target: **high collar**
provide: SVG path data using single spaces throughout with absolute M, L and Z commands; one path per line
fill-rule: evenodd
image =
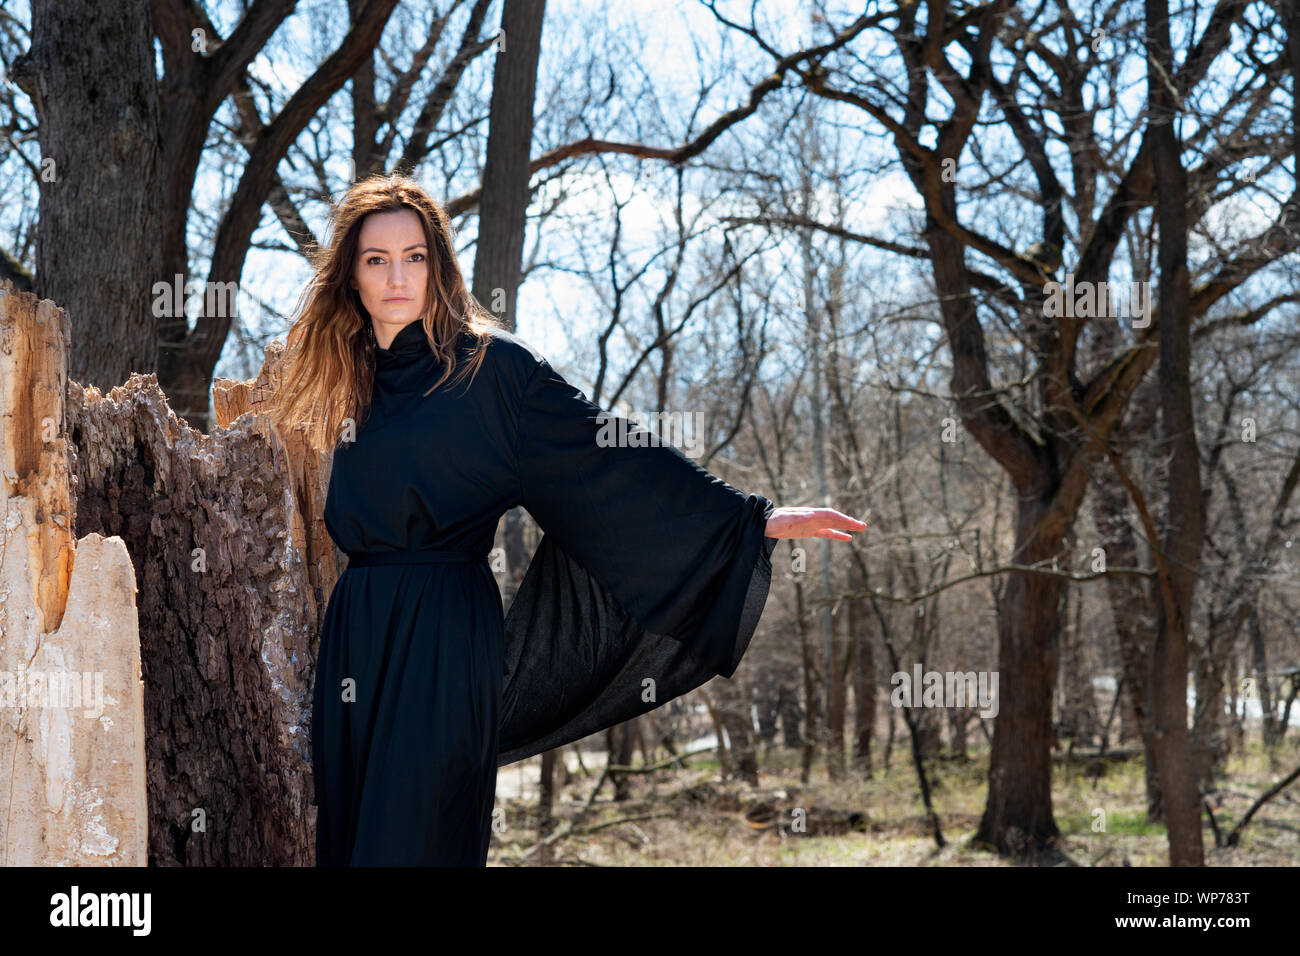
M 376 366 L 380 369 L 407 365 L 431 353 L 431 349 L 423 327 L 422 320 L 416 319 L 404 326 L 397 334 L 387 349 L 381 348 L 375 343 Z

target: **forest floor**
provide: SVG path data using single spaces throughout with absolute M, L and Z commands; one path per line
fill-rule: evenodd
M 627 799 L 615 803 L 613 784 L 607 780 L 586 812 L 578 814 L 600 776 L 604 754 L 583 754 L 588 774 L 575 773 L 567 786 L 557 787 L 555 818 L 567 830 L 576 816 L 576 831 L 553 843 L 551 865 L 784 866 L 1007 866 L 1015 863 L 969 845 L 982 814 L 986 793 L 987 752 L 973 751 L 970 761 L 940 760 L 931 766 L 932 797 L 945 845 L 939 850 L 925 814 L 909 753 L 895 749 L 888 773 L 877 767 L 870 779 L 858 772 L 837 783 L 828 780 L 823 763 L 814 764 L 810 785 L 800 785 L 799 753 L 776 748 L 760 756 L 759 786 L 723 779 L 713 754 L 691 757 L 688 769 L 662 769 L 628 776 Z M 1166 828 L 1146 821 L 1142 756 L 1103 760 L 1057 755 L 1053 780 L 1053 809 L 1061 837 L 1056 865 L 1101 866 L 1166 866 Z M 1218 847 L 1208 818 L 1203 815 L 1206 861 L 1209 866 L 1300 866 L 1300 780 L 1265 803 L 1242 832 L 1238 847 Z M 1232 757 L 1210 801 L 1220 832 L 1225 838 L 1258 797 L 1300 765 L 1300 744 L 1293 738 L 1278 749 L 1274 767 L 1257 740 Z M 536 787 L 539 759 L 499 771 L 497 825 L 488 865 L 517 865 L 537 860 Z

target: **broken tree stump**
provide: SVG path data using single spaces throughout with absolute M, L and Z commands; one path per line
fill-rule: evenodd
M 14 291 L 11 284 L 0 284 L 0 513 L 0 685 L 0 857 L 6 865 L 145 865 L 147 837 L 144 729 L 135 575 L 123 540 L 90 533 L 75 541 L 65 413 L 66 363 L 69 334 L 67 315 L 50 301 Z
M 258 383 L 220 383 L 215 392 L 220 423 L 206 436 L 172 413 L 154 375 L 135 374 L 107 394 L 66 381 L 66 455 L 48 457 L 37 470 L 43 475 L 65 469 L 71 490 L 71 534 L 116 540 L 134 575 L 140 676 L 143 682 L 143 728 L 134 736 L 144 753 L 143 788 L 147 804 L 147 861 L 149 865 L 311 865 L 314 861 L 315 808 L 310 763 L 311 690 L 320 617 L 337 576 L 339 558 L 318 517 L 328 479 L 320 457 L 284 442 L 250 404 Z M 35 298 L 11 291 L 0 297 L 0 319 L 6 328 L 31 322 L 22 315 L 38 308 Z M 276 342 L 266 352 L 272 369 L 282 347 Z M 52 351 L 67 350 L 66 316 L 61 344 Z M 62 317 L 51 302 L 38 306 Z M 25 783 L 22 800 L 33 799 Z

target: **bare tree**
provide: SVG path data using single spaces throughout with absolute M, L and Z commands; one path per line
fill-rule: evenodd
M 924 237 L 952 361 L 952 392 L 965 427 L 1010 476 L 1018 496 L 1014 563 L 1027 569 L 1009 572 L 999 609 L 999 670 L 1007 688 L 995 730 L 988 800 L 976 839 L 1007 852 L 1027 851 L 1056 842 L 1050 786 L 1051 713 L 1063 579 L 1036 571 L 1061 559 L 1063 541 L 1084 499 L 1093 465 L 1100 460 L 1138 385 L 1155 360 L 1158 320 L 1139 330 L 1135 338 L 1083 370 L 1093 315 L 1048 311 L 1049 285 L 1061 267 L 1066 243 L 1065 203 L 1069 195 L 1080 226 L 1074 283 L 1103 284 L 1120 240 L 1136 213 L 1155 202 L 1154 143 L 1149 131 L 1099 213 L 1092 206 L 1102 169 L 1092 113 L 1084 105 L 1084 88 L 1094 68 L 1113 75 L 1118 61 L 1081 60 L 1052 52 L 1051 41 L 1068 51 L 1088 48 L 1086 28 L 1066 9 L 1042 29 L 1024 20 L 1008 0 L 960 12 L 943 2 L 927 5 L 926 22 L 919 24 L 915 5 L 897 8 L 893 33 L 903 68 L 906 95 L 888 97 L 878 81 L 855 81 L 848 66 L 842 79 L 825 63 L 799 73 L 813 93 L 857 107 L 890 134 L 925 209 Z M 1040 241 L 1022 253 L 960 221 L 955 163 L 971 145 L 983 95 L 990 95 L 1032 172 L 1035 201 L 1043 212 Z M 1185 101 L 1229 42 L 1231 26 L 1240 21 L 1244 0 L 1224 0 L 1216 6 L 1201 36 L 1166 81 L 1179 101 Z M 1189 316 L 1198 317 L 1278 253 L 1295 248 L 1295 237 L 1278 229 L 1221 266 L 1189 299 Z M 1201 147 L 1208 160 L 1189 173 L 1189 192 L 1196 192 L 1230 161 L 1271 152 L 1272 140 L 1246 128 L 1224 136 L 1222 145 Z M 987 312 L 1014 330 L 1027 365 L 1022 382 L 997 380 L 977 292 L 988 294 Z M 1047 102 L 1065 132 L 1063 138 L 1022 106 L 1022 83 L 1056 90 Z M 1068 193 L 1049 158 L 1048 141 L 1059 137 L 1069 149 L 1075 189 Z M 1019 65 L 1004 83 L 993 68 L 991 51 L 996 38 Z M 931 75 L 954 105 L 942 121 L 931 120 Z M 968 249 L 996 263 L 1019 289 L 966 263 Z M 947 56 L 954 43 L 966 52 L 971 64 L 964 71 Z M 1108 35 L 1119 32 L 1118 6 L 1099 25 Z M 1275 76 L 1287 67 L 1283 59 L 1260 64 L 1260 70 Z M 925 146 L 921 135 L 933 125 L 937 146 Z M 1048 67 L 1046 77 L 1031 73 L 1030 58 Z M 1261 94 L 1253 87 L 1242 95 L 1255 104 Z

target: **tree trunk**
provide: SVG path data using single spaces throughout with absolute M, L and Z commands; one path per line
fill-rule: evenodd
M 778 731 L 782 686 L 778 667 L 770 663 L 763 663 L 758 666 L 755 678 L 754 699 L 755 712 L 758 729 L 756 733 L 757 740 L 767 748 L 774 744 Z
M 830 617 L 829 625 L 830 643 L 827 665 L 830 672 L 828 679 L 827 749 L 828 775 L 831 780 L 844 779 L 846 768 L 845 734 L 847 719 L 847 654 L 845 649 L 848 642 L 843 632 L 844 615 Z
M 1249 626 L 1250 641 L 1253 669 L 1255 673 L 1254 683 L 1262 714 L 1262 738 L 1265 748 L 1271 751 L 1275 749 L 1281 738 L 1279 730 L 1277 706 L 1274 697 L 1272 683 L 1269 678 L 1267 651 L 1257 610 L 1252 610 Z
M 1191 737 L 1191 744 L 1198 791 L 1207 794 L 1213 791 L 1216 774 L 1221 772 L 1228 755 L 1226 716 L 1226 673 L 1230 665 L 1236 639 L 1228 640 L 1226 635 L 1220 635 L 1221 640 L 1213 640 L 1197 655 L 1194 678 L 1196 701 Z
M 715 700 L 721 722 L 726 731 L 733 763 L 730 771 L 754 787 L 758 784 L 758 765 L 748 698 L 744 686 L 740 681 L 722 679 L 715 682 Z
M 811 767 L 815 756 L 817 741 L 824 738 L 821 722 L 822 712 L 820 705 L 821 698 L 817 691 L 818 682 L 816 672 L 815 656 L 809 631 L 803 585 L 799 577 L 802 572 L 796 572 L 794 585 L 796 629 L 798 633 L 803 681 L 802 687 L 805 719 L 803 745 L 801 751 L 801 783 L 807 785 L 811 778 Z
M 1105 584 L 1121 661 L 1124 699 L 1123 703 L 1143 743 L 1147 815 L 1148 822 L 1163 820 L 1163 810 L 1155 752 L 1154 721 L 1149 705 L 1150 669 L 1155 623 L 1147 610 L 1155 603 L 1150 590 L 1143 578 L 1113 574 L 1106 577 Z M 1101 533 L 1106 567 L 1141 567 L 1136 537 L 1128 516 L 1127 494 L 1111 469 L 1100 469 L 1095 485 L 1095 521 Z
M 68 315 L 49 302 L 0 284 L 0 422 L 0 510 L 0 748 L 0 861 L 9 866 L 144 866 L 147 856 L 145 733 L 135 575 L 123 540 L 91 533 L 76 541 L 66 409 Z
M 530 167 L 537 71 L 546 0 L 504 0 L 501 23 L 502 34 L 495 61 L 489 113 L 489 127 L 479 209 L 478 232 L 471 289 L 475 298 L 513 332 L 517 329 L 515 305 L 520 280 L 531 175 Z M 502 518 L 506 574 L 503 590 L 503 607 L 509 611 L 529 561 L 524 542 L 524 510 L 519 507 L 510 509 Z M 549 799 L 550 790 L 542 790 L 542 801 Z M 623 778 L 616 778 L 616 791 L 623 785 Z M 541 812 L 549 815 L 548 805 Z
M 953 758 L 964 762 L 968 759 L 967 744 L 967 726 L 970 719 L 970 711 L 966 708 L 952 708 L 950 719 L 949 729 L 950 737 L 950 753 Z
M 472 295 L 511 331 L 517 331 L 516 302 L 520 281 L 531 175 L 530 168 L 537 70 L 546 0 L 506 0 L 502 12 L 502 38 L 495 61 L 488 136 L 479 207 L 478 233 L 472 280 Z M 505 556 L 508 573 L 503 592 L 503 604 L 508 609 L 522 579 L 528 560 L 524 545 L 522 508 L 513 508 L 504 517 Z
M 876 697 L 876 683 L 871 629 L 868 625 L 869 614 L 863 600 L 855 599 L 848 602 L 848 625 L 853 648 L 853 688 L 855 703 L 853 767 L 862 774 L 869 775 L 872 769 L 872 743 L 875 725 Z M 858 594 L 867 588 L 858 562 L 850 561 L 848 568 L 848 590 Z
M 1007 854 L 1028 855 L 1053 847 L 1060 834 L 1053 817 L 1051 784 L 1052 705 L 1058 661 L 1057 637 L 1060 633 L 1063 577 L 1044 574 L 1009 572 L 1003 599 L 1003 612 L 999 614 L 999 673 L 1000 701 L 993 736 L 986 807 L 974 840 Z M 1049 562 L 1059 556 L 1066 528 L 1059 525 L 1056 513 L 1033 498 L 1021 497 L 1017 506 L 1015 563 Z
M 324 487 L 319 460 L 280 442 L 261 416 L 248 415 L 208 437 L 195 433 L 171 414 L 153 376 L 135 375 L 106 396 L 59 374 L 23 388 L 17 422 L 41 420 L 43 456 L 58 450 L 61 422 L 66 428 L 67 452 L 39 462 L 26 451 L 11 470 L 25 481 L 67 470 L 76 501 L 44 508 L 56 525 L 62 519 L 74 536 L 96 534 L 121 538 L 125 551 L 106 550 L 104 567 L 112 572 L 115 553 L 132 563 L 117 565 L 115 595 L 138 584 L 138 661 L 122 640 L 123 601 L 106 594 L 87 621 L 103 629 L 79 670 L 112 651 L 100 666 L 121 696 L 121 733 L 131 732 L 142 759 L 126 758 L 105 773 L 113 781 L 103 822 L 122 823 L 120 800 L 131 801 L 131 788 L 116 776 L 138 765 L 148 824 L 146 858 L 151 865 L 304 865 L 313 860 L 314 814 L 309 745 L 313 640 L 322 603 L 336 576 L 335 554 L 318 523 L 301 518 L 319 505 Z M 223 411 L 243 411 L 270 382 L 232 384 L 218 394 Z M 75 731 L 57 740 L 70 767 L 87 761 Z M 131 721 L 132 685 L 143 678 L 141 719 Z M 112 854 L 102 833 L 84 842 L 82 851 Z M 111 832 L 125 858 L 131 856 L 131 834 Z M 48 575 L 44 588 L 61 589 L 67 573 Z M 70 601 L 64 620 L 71 628 L 82 609 Z M 22 304 L 16 292 L 0 296 L 5 310 Z M 45 618 L 56 625 L 60 614 L 46 598 Z M 47 402 L 64 400 L 65 411 L 41 413 Z M 46 655 L 66 646 L 62 637 L 46 641 Z M 268 351 L 267 373 L 281 355 L 278 344 Z M 97 726 L 107 745 L 119 732 Z M 6 387 L 21 376 L 5 373 Z
M 1092 669 L 1089 665 L 1081 631 L 1081 615 L 1082 593 L 1074 592 L 1074 620 L 1063 631 L 1064 650 L 1060 673 L 1063 695 L 1061 722 L 1063 733 L 1068 736 L 1074 749 L 1090 746 L 1099 728 Z M 1067 590 L 1065 601 L 1070 603 L 1070 594 Z
M 781 683 L 780 714 L 783 747 L 800 750 L 805 747 L 805 740 L 802 728 L 804 717 L 804 710 L 800 702 L 800 688 L 797 678 L 787 678 Z
M 538 851 L 535 864 L 541 866 L 551 865 L 553 858 L 553 843 L 547 843 L 545 838 L 554 830 L 555 822 L 553 814 L 556 763 L 563 764 L 562 750 L 552 749 L 541 754 L 537 827 Z M 624 775 L 614 776 L 614 784 L 617 798 L 618 787 L 624 784 Z M 611 748 L 610 759 L 613 760 L 613 752 Z
M 633 726 L 636 721 L 631 720 L 606 729 L 605 736 L 609 763 L 618 766 L 631 766 L 634 748 Z M 628 774 L 619 773 L 612 776 L 615 802 L 627 801 L 631 796 L 631 778 Z M 551 806 L 547 802 L 542 809 L 549 815 L 551 812 Z
M 843 779 L 846 771 L 845 737 L 848 718 L 848 691 L 851 682 L 860 688 L 863 682 L 860 671 L 855 675 L 852 669 L 855 650 L 865 615 L 859 601 L 850 600 L 848 612 L 829 616 L 828 681 L 828 759 L 830 780 Z M 832 344 L 826 357 L 824 373 L 828 398 L 830 431 L 833 435 L 848 436 L 855 428 L 842 394 L 844 374 L 837 347 Z M 830 447 L 830 476 L 836 489 L 848 489 L 856 483 L 850 455 L 842 448 Z M 834 592 L 834 567 L 827 547 L 822 550 L 827 564 L 827 597 Z M 861 761 L 861 704 L 852 757 L 855 768 Z M 862 576 L 858 562 L 850 559 L 846 562 L 850 578 Z M 833 318 L 829 322 L 828 334 L 834 343 L 837 330 Z M 831 505 L 829 489 L 824 489 L 822 500 Z M 846 502 L 839 507 L 854 507 L 859 496 L 854 495 L 854 504 Z
M 725 777 L 732 776 L 732 761 L 727 741 L 727 734 L 720 710 L 710 694 L 706 692 L 701 693 L 713 725 L 717 744 L 717 751 L 721 776 Z
M 90 0 L 32 0 L 32 48 L 14 63 L 13 76 L 32 99 L 38 115 L 42 164 L 36 250 L 35 290 L 39 297 L 53 299 L 71 316 L 74 329 L 67 374 L 80 381 L 107 389 L 124 382 L 133 371 L 157 366 L 156 324 L 175 298 L 156 298 L 153 286 L 160 276 L 162 261 L 160 236 L 162 211 L 159 112 L 151 11 L 149 0 L 126 0 L 105 4 Z
M 1200 801 L 1190 746 L 1187 717 L 1188 640 L 1205 517 L 1195 419 L 1190 382 L 1190 285 L 1187 264 L 1187 181 L 1173 120 L 1179 105 L 1172 102 L 1167 82 L 1174 72 L 1167 0 L 1145 0 L 1148 64 L 1147 85 L 1157 190 L 1157 217 L 1159 232 L 1159 378 L 1163 448 L 1168 461 L 1166 526 L 1161 542 L 1166 568 L 1159 606 L 1153 670 L 1157 760 L 1164 797 L 1171 866 L 1201 866 L 1204 862 Z
M 153 375 L 136 375 L 107 395 L 69 383 L 69 425 L 76 456 L 78 530 L 120 535 L 127 543 L 141 587 L 139 594 L 150 822 L 150 865 L 310 865 L 314 859 L 315 806 L 310 764 L 311 691 L 319 617 L 338 574 L 338 556 L 320 518 L 327 481 L 325 461 L 296 442 L 285 445 L 256 409 L 284 349 L 278 342 L 269 347 L 262 375 L 256 383 L 221 382 L 215 388 L 219 426 L 207 437 L 172 415 Z

